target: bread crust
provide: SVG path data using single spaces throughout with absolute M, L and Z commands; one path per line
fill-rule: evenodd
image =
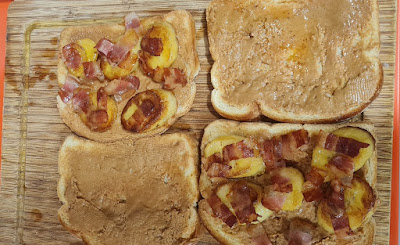
M 176 152 L 170 154 L 164 158 L 160 158 L 157 163 L 161 170 L 154 171 L 162 171 L 161 169 L 167 169 L 166 175 L 175 178 L 179 175 L 180 181 L 173 180 L 171 192 L 181 189 L 182 193 L 185 193 L 187 201 L 191 205 L 186 207 L 175 207 L 177 210 L 181 209 L 182 215 L 178 218 L 185 217 L 185 225 L 178 227 L 172 225 L 167 229 L 176 229 L 175 233 L 180 235 L 183 240 L 179 243 L 184 243 L 192 237 L 199 224 L 199 220 L 196 208 L 199 197 L 198 184 L 198 151 L 197 142 L 192 137 L 185 134 L 176 133 L 178 134 L 169 134 L 152 138 L 140 139 L 135 142 L 124 141 L 109 143 L 100 143 L 91 141 L 72 135 L 66 138 L 59 152 L 59 171 L 60 177 L 57 188 L 57 192 L 60 200 L 63 204 L 58 211 L 58 215 L 60 222 L 66 230 L 80 238 L 87 244 L 103 244 L 107 243 L 101 233 L 96 233 L 96 228 L 92 229 L 77 223 L 76 218 L 72 212 L 80 213 L 76 206 L 79 200 L 83 200 L 89 204 L 82 207 L 82 209 L 93 206 L 98 200 L 101 206 L 102 201 L 91 198 L 89 194 L 84 194 L 80 193 L 85 188 L 81 178 L 75 176 L 76 174 L 83 170 L 74 166 L 73 159 L 77 160 L 77 151 L 85 151 L 86 155 L 93 155 L 102 152 L 103 156 L 118 161 L 121 152 L 136 152 L 135 154 L 145 155 L 157 154 L 157 151 L 162 151 L 160 147 L 167 145 Z M 178 166 L 168 166 L 171 164 L 179 164 L 172 159 L 183 159 L 172 154 L 188 156 Z M 76 193 L 75 199 L 71 199 L 71 190 L 73 187 L 78 189 L 80 194 Z M 126 161 L 126 163 L 136 163 L 132 153 L 131 159 Z M 129 165 L 133 169 L 133 174 L 141 170 L 135 170 L 134 164 Z M 89 159 L 93 159 L 88 156 L 88 165 L 96 164 Z M 148 197 L 140 196 L 134 198 L 136 199 L 151 198 L 150 195 Z M 139 211 L 134 208 L 132 209 L 126 209 L 126 215 L 133 210 Z M 97 215 L 91 215 L 89 220 L 96 219 Z M 118 209 L 114 207 L 115 214 L 111 214 L 110 217 L 118 213 Z M 130 241 L 134 238 L 128 236 L 124 238 Z M 163 209 L 168 210 L 172 208 L 167 205 Z M 134 201 L 127 197 L 127 203 Z M 175 168 L 180 168 L 178 175 Z M 162 197 L 157 197 L 157 200 L 163 200 Z M 177 223 L 177 219 L 170 222 Z M 134 220 L 130 224 L 136 225 Z M 119 189 L 114 191 L 121 193 Z M 82 216 L 81 221 L 86 220 Z M 102 209 L 107 210 L 105 205 Z M 107 185 L 103 188 L 110 188 Z M 150 189 L 156 186 L 149 186 Z M 155 209 L 154 212 L 161 212 Z M 165 217 L 160 217 L 161 221 Z M 165 178 L 162 184 L 165 184 Z M 178 186 L 174 183 L 180 183 Z M 166 174 L 162 172 L 161 175 Z M 111 195 L 114 193 L 107 193 Z
M 187 76 L 188 84 L 184 87 L 178 87 L 173 91 L 177 100 L 177 112 L 163 126 L 147 132 L 137 133 L 133 133 L 124 129 L 121 124 L 121 113 L 130 98 L 126 98 L 120 103 L 118 103 L 118 111 L 117 116 L 110 129 L 103 132 L 96 132 L 89 129 L 81 120 L 79 116 L 74 112 L 72 107 L 68 104 L 63 103 L 59 95 L 57 97 L 57 105 L 61 117 L 66 125 L 75 133 L 81 136 L 100 142 L 111 142 L 123 139 L 135 139 L 160 134 L 167 130 L 178 118 L 186 114 L 190 109 L 194 101 L 196 90 L 196 85 L 194 79 L 197 75 L 200 69 L 200 65 L 196 48 L 195 27 L 193 18 L 188 11 L 173 11 L 163 16 L 154 17 L 142 20 L 144 22 L 156 21 L 156 20 L 169 22 L 175 28 L 179 46 L 178 57 L 171 67 L 178 67 L 184 71 Z M 66 28 L 61 34 L 60 39 L 58 71 L 58 80 L 60 87 L 64 83 L 68 72 L 61 57 L 62 47 L 83 38 L 89 38 L 96 42 L 102 38 L 115 39 L 124 33 L 125 29 L 124 25 L 114 24 L 106 25 L 82 26 Z M 138 69 L 135 75 L 139 77 L 141 83 L 137 93 L 150 89 L 158 89 L 162 87 L 162 84 L 153 82 Z
M 207 9 L 208 35 L 210 46 L 210 50 L 213 60 L 215 61 L 211 71 L 211 80 L 214 88 L 212 92 L 211 100 L 214 108 L 221 116 L 230 119 L 242 121 L 249 121 L 263 115 L 277 121 L 292 123 L 334 123 L 351 117 L 361 113 L 370 104 L 375 100 L 380 93 L 383 81 L 383 69 L 378 58 L 380 46 L 379 37 L 379 29 L 378 6 L 377 1 L 371 0 L 371 13 L 365 28 L 369 34 L 365 36 L 366 47 L 363 47 L 363 51 L 373 65 L 370 69 L 375 78 L 365 80 L 370 84 L 371 92 L 367 92 L 369 97 L 365 98 L 350 106 L 344 102 L 322 113 L 318 113 L 308 108 L 310 103 L 302 105 L 302 112 L 292 108 L 286 108 L 278 104 L 273 104 L 270 100 L 263 97 L 252 100 L 245 100 L 241 102 L 237 99 L 232 99 L 232 93 L 231 88 L 238 84 L 231 85 L 234 78 L 225 79 L 222 75 L 224 73 L 231 73 L 236 74 L 235 65 L 231 62 L 227 61 L 227 54 L 223 53 L 220 41 L 219 43 L 218 38 L 228 31 L 223 29 L 222 24 L 217 22 L 216 11 L 225 11 L 217 8 L 224 4 L 231 6 L 239 12 L 241 8 L 250 8 L 246 5 L 264 6 L 268 9 L 272 5 L 276 6 L 281 5 L 299 4 L 305 1 L 274 1 L 274 4 L 264 0 L 239 1 L 225 0 L 213 0 L 209 5 Z M 248 91 L 254 86 L 260 88 L 251 81 L 247 81 L 246 78 L 241 78 L 246 85 L 244 91 Z M 244 92 L 236 92 L 237 96 L 242 97 L 249 96 Z M 242 20 L 244 22 L 248 17 L 238 17 L 230 21 Z M 297 103 L 295 98 L 288 102 L 291 105 Z M 278 98 L 285 97 L 278 90 Z M 239 37 L 244 30 L 242 29 L 236 33 Z M 237 44 L 237 49 L 246 49 L 238 44 Z M 250 61 L 242 59 L 241 62 L 250 62 Z M 364 89 L 363 85 L 358 89 Z M 326 103 L 330 102 L 327 98 Z M 230 12 L 225 15 L 232 14 Z M 239 62 L 236 58 L 235 62 Z M 295 79 L 292 83 L 296 83 Z M 271 81 L 264 81 L 268 83 Z
M 315 134 L 322 130 L 326 132 L 331 132 L 339 128 L 348 126 L 361 128 L 367 131 L 376 139 L 376 134 L 372 122 L 361 122 L 334 124 L 287 124 L 285 123 L 275 124 L 259 122 L 239 122 L 227 120 L 217 120 L 208 125 L 205 129 L 200 147 L 201 153 L 201 163 L 205 162 L 204 151 L 205 147 L 212 141 L 218 137 L 230 135 L 236 135 L 246 137 L 253 136 L 257 136 L 265 138 L 270 138 L 275 135 L 283 135 L 295 130 L 304 129 L 310 133 Z M 209 197 L 213 190 L 218 184 L 213 185 L 202 164 L 199 183 L 200 193 L 204 199 L 199 202 L 199 215 L 203 224 L 216 239 L 223 244 L 252 244 L 245 235 L 238 235 L 219 218 L 213 217 L 211 208 L 205 199 Z M 376 140 L 375 142 L 375 149 L 371 157 L 359 171 L 360 175 L 361 174 L 374 190 L 374 194 L 378 196 L 375 187 L 377 180 L 377 163 Z M 357 233 L 361 239 L 356 242 L 352 241 L 350 244 L 372 244 L 375 232 L 375 222 L 373 218 L 364 224 Z M 318 244 L 336 244 L 335 237 L 327 234 L 326 238 Z M 380 204 L 378 198 L 376 203 Z M 308 207 L 302 207 L 304 210 Z

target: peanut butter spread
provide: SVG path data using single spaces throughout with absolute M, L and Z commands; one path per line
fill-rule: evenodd
M 188 141 L 178 137 L 169 135 L 150 139 L 142 139 L 128 145 L 122 143 L 104 144 L 94 143 L 75 138 L 62 148 L 60 155 L 60 173 L 62 177 L 59 184 L 59 195 L 64 204 L 59 212 L 62 223 L 70 230 L 78 234 L 90 244 L 179 244 L 192 235 L 197 219 L 195 208 L 197 197 L 196 156 L 188 147 Z
M 272 110 L 277 113 L 298 115 L 306 117 L 317 114 L 325 118 L 331 118 L 341 114 L 345 114 L 370 102 L 380 90 L 381 70 L 378 58 L 379 42 L 376 0 L 308 0 L 286 1 L 253 0 L 245 1 L 220 0 L 214 1 L 208 12 L 208 28 L 211 53 L 215 61 L 212 73 L 213 87 L 218 90 L 222 100 L 229 105 L 240 107 L 255 103 L 259 105 L 263 111 Z

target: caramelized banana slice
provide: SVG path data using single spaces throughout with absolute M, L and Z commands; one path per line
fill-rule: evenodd
M 84 62 L 89 62 L 96 61 L 98 57 L 98 52 L 96 48 L 95 49 L 96 44 L 94 41 L 88 38 L 86 38 L 84 39 L 78 40 L 77 43 L 79 45 L 84 49 L 86 56 L 86 61 Z
M 344 187 L 344 197 L 345 215 L 347 215 L 349 224 L 351 230 L 355 231 L 371 218 L 373 214 L 376 201 L 376 197 L 374 194 L 373 190 L 368 183 L 364 180 L 360 178 L 355 176 L 353 179 L 350 187 Z M 317 214 L 318 224 L 328 232 L 330 233 L 334 233 L 334 229 L 332 223 L 330 215 L 327 211 L 332 209 L 329 205 L 326 199 L 319 204 Z
M 252 157 L 248 158 L 245 158 L 231 161 L 227 164 L 232 167 L 230 174 L 231 178 L 239 178 L 255 176 L 259 175 L 264 173 L 266 168 L 262 158 L 260 157 Z
M 101 132 L 105 131 L 110 128 L 116 117 L 117 113 L 117 105 L 113 98 L 102 93 L 101 89 L 97 92 L 91 92 L 89 95 L 90 101 L 88 106 L 88 110 L 79 114 L 81 119 L 90 129 L 94 131 Z
M 285 168 L 278 170 L 279 175 L 283 177 L 284 178 L 289 179 L 289 181 L 292 185 L 292 190 L 288 195 L 282 207 L 283 212 L 284 211 L 293 211 L 297 209 L 301 206 L 303 199 L 303 195 L 302 190 L 304 182 L 304 178 L 301 172 L 295 168 L 287 167 L 289 168 Z
M 176 99 L 173 93 L 169 91 L 159 89 L 157 90 L 148 90 L 137 94 L 129 100 L 122 113 L 121 122 L 125 129 L 136 133 L 141 132 L 149 131 L 162 126 L 166 124 L 171 117 L 176 113 L 177 107 Z
M 102 57 L 100 65 L 102 70 L 104 74 L 107 79 L 112 80 L 123 77 L 127 76 L 133 72 L 138 68 L 138 55 L 132 51 L 130 51 L 130 52 L 122 62 L 121 62 L 117 65 L 111 65 L 107 59 Z
M 178 56 L 178 43 L 175 31 L 171 24 L 167 22 L 156 22 L 151 25 L 145 27 L 148 31 L 141 41 L 141 46 L 143 51 L 145 51 L 146 61 L 147 66 L 154 70 L 154 69 L 159 68 L 166 68 L 170 67 Z
M 366 163 L 373 153 L 375 143 L 374 139 L 370 133 L 362 129 L 353 127 L 343 127 L 331 133 L 336 136 L 341 137 L 345 139 L 350 139 L 354 140 L 358 142 L 369 144 L 369 146 L 365 148 L 360 148 L 358 155 L 352 158 L 354 165 L 354 171 L 356 171 L 362 167 Z M 312 161 L 312 166 L 323 170 L 328 171 L 327 165 L 331 159 L 340 153 L 333 150 L 329 150 L 318 144 L 313 150 Z M 350 148 L 352 143 L 346 142 L 341 147 Z M 329 181 L 330 179 L 327 175 L 325 181 Z
M 63 57 L 65 60 L 64 64 L 65 64 L 70 74 L 71 74 L 76 77 L 82 77 L 84 74 L 84 70 L 83 63 L 87 61 L 87 59 L 85 51 L 79 44 L 75 43 L 71 43 L 63 47 L 62 51 Z

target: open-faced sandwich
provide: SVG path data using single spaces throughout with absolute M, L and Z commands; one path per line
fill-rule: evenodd
M 216 111 L 226 118 L 237 120 L 250 120 L 263 115 L 278 121 L 297 123 L 322 123 L 333 122 L 350 117 L 359 113 L 369 105 L 378 95 L 382 86 L 383 76 L 382 68 L 378 57 L 380 49 L 378 7 L 377 0 L 353 1 L 349 0 L 212 0 L 207 10 L 207 27 L 211 53 L 214 63 L 211 72 L 211 81 L 213 85 L 211 100 Z
M 162 16 L 154 17 L 140 20 L 135 13 L 128 14 L 125 18 L 124 24 L 116 24 L 70 27 L 63 31 L 60 38 L 60 52 L 58 68 L 58 80 L 60 88 L 57 98 L 58 107 L 63 121 L 77 134 L 96 141 L 109 142 L 125 138 L 135 138 L 162 133 L 180 117 L 189 111 L 193 102 L 196 89 L 194 79 L 199 70 L 199 62 L 196 50 L 194 21 L 191 15 L 185 11 L 174 11 Z
M 375 232 L 375 222 L 372 216 L 378 203 L 377 194 L 375 189 L 377 162 L 373 125 L 366 123 L 355 123 L 332 125 L 313 125 L 250 123 L 242 123 L 224 120 L 219 120 L 210 124 L 205 130 L 201 145 L 201 173 L 199 186 L 203 199 L 199 204 L 199 215 L 204 225 L 217 240 L 224 244 L 255 244 L 259 245 L 274 244 L 306 245 L 315 244 L 372 244 Z

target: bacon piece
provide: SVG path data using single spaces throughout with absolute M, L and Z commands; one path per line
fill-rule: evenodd
M 163 46 L 162 39 L 160 38 L 151 38 L 146 35 L 142 40 L 141 42 L 141 46 L 142 50 L 152 56 L 160 56 L 163 50 Z
M 207 175 L 210 177 L 222 177 L 226 178 L 229 177 L 229 173 L 232 168 L 231 166 L 225 164 L 214 162 L 215 163 L 210 163 L 207 170 Z
M 73 93 L 76 88 L 78 88 L 78 79 L 71 75 L 67 75 L 66 79 L 63 85 L 59 91 L 58 93 L 61 99 L 64 103 L 67 103 L 73 97 Z
M 181 87 L 185 87 L 187 83 L 186 75 L 185 74 L 181 69 L 175 68 L 167 68 L 169 69 L 164 69 L 164 78 L 165 82 L 163 86 L 163 89 L 169 90 L 173 90 L 178 87 L 181 86 Z
M 252 149 L 242 140 L 242 141 L 232 144 L 225 146 L 222 151 L 223 159 L 224 162 L 230 162 L 228 161 L 244 158 L 254 157 L 254 150 Z
M 308 144 L 309 140 L 308 133 L 307 131 L 302 129 L 302 130 L 295 131 L 288 134 L 282 136 L 282 155 L 284 159 L 290 161 L 294 161 L 296 162 L 306 157 L 307 157 L 307 153 L 301 150 L 300 148 L 307 144 Z
M 99 79 L 100 80 L 104 80 L 104 75 L 100 67 L 100 65 L 98 62 L 94 61 L 90 62 L 85 62 L 83 63 L 84 71 L 86 77 L 91 80 Z
M 254 189 L 247 185 L 247 181 L 238 181 L 233 184 L 230 192 L 227 197 L 232 206 L 237 217 L 240 223 L 244 223 L 248 224 L 254 221 L 256 221 L 258 216 L 255 211 L 253 204 L 257 199 L 257 193 Z
M 133 30 L 128 29 L 120 38 L 117 43 L 114 44 L 111 50 L 110 49 L 106 56 L 108 61 L 112 64 L 116 64 L 117 65 L 123 61 L 129 53 L 135 46 L 139 40 L 137 35 L 135 31 Z
M 107 104 L 108 98 L 107 94 L 102 86 L 97 92 L 97 108 L 100 110 L 107 110 Z
M 317 201 L 321 200 L 324 196 L 321 186 L 324 182 L 324 177 L 322 176 L 317 168 L 312 168 L 310 172 L 305 176 L 306 180 L 306 181 L 303 186 L 303 190 L 302 190 L 304 198 L 307 202 Z
M 71 43 L 63 47 L 62 52 L 63 56 L 65 60 L 64 64 L 68 67 L 72 69 L 78 69 L 80 66 L 82 62 L 82 57 L 81 57 L 79 52 L 78 49 L 81 48 L 78 44 L 74 43 Z
M 88 116 L 88 125 L 91 129 L 95 129 L 97 128 L 108 121 L 108 115 L 106 110 L 98 110 L 94 111 L 91 111 Z
M 110 40 L 103 38 L 96 44 L 95 48 L 104 55 L 107 56 L 109 52 L 113 49 L 114 45 Z
M 262 144 L 261 150 L 261 154 L 263 158 L 263 160 L 266 165 L 267 169 L 272 170 L 285 167 L 286 165 L 282 157 L 282 142 L 279 138 L 275 137 L 273 139 L 269 140 L 265 140 Z
M 287 193 L 275 191 L 273 186 L 268 186 L 264 188 L 264 194 L 262 200 L 262 205 L 269 209 L 273 211 L 280 211 L 285 202 L 287 198 Z
M 125 16 L 125 28 L 128 29 L 134 29 L 137 33 L 140 27 L 140 20 L 138 16 L 135 12 L 131 12 Z
M 259 235 L 253 238 L 252 237 L 252 242 L 256 245 L 272 245 L 272 244 L 270 240 L 266 234 L 261 234 L 263 235 Z
M 88 91 L 83 89 L 75 89 L 77 90 L 73 97 L 72 96 L 72 101 L 74 108 L 75 111 L 79 111 L 80 110 L 85 113 L 85 114 L 89 112 L 91 103 Z
M 212 155 L 207 158 L 207 162 L 208 164 L 215 163 L 223 163 L 222 154 L 220 153 L 216 153 Z
M 120 96 L 124 94 L 129 91 L 135 91 L 139 88 L 140 84 L 140 82 L 139 78 L 135 76 L 130 75 L 126 77 L 119 79 L 115 79 L 108 83 L 108 84 L 104 89 L 107 94 L 116 96 L 117 101 L 121 101 L 122 99 Z
M 356 140 L 349 138 L 341 137 L 330 133 L 326 133 L 321 130 L 320 135 L 319 145 L 328 150 L 335 151 L 343 154 L 353 158 L 357 156 L 358 155 L 360 150 L 369 146 L 369 144 L 367 143 L 360 142 Z
M 286 178 L 282 176 L 277 172 L 271 177 L 271 181 L 273 185 L 274 191 L 289 193 L 293 191 L 293 189 L 290 179 Z
M 219 198 L 214 192 L 207 200 L 208 203 L 213 211 L 214 215 L 219 218 L 229 226 L 231 227 L 238 222 L 236 218 L 230 211 L 228 207 L 224 204 L 222 202 Z
M 353 177 L 354 165 L 353 159 L 345 155 L 338 155 L 331 159 L 327 165 L 329 170 L 334 174 L 336 178 L 340 180 L 343 184 L 347 186 L 351 186 L 351 181 Z

